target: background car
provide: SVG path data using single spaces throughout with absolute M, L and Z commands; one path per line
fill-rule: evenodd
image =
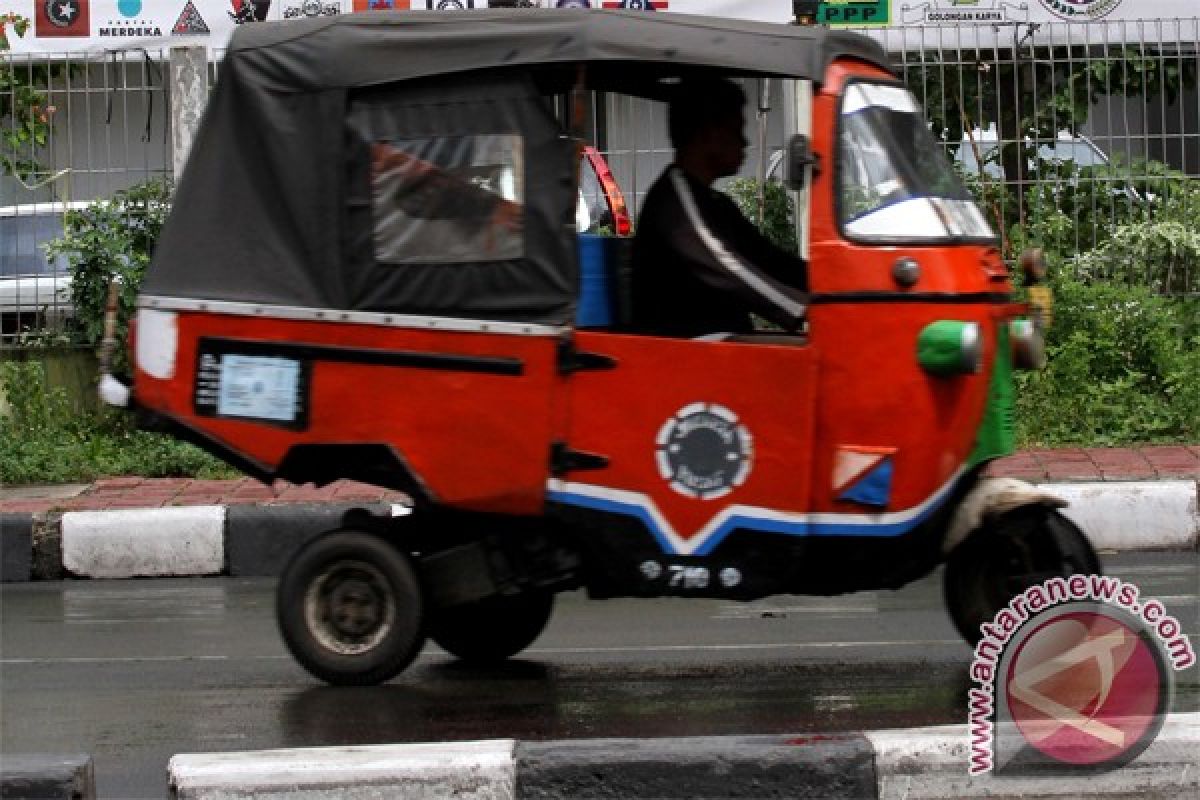
M 46 202 L 0 207 L 0 335 L 11 335 L 28 331 L 60 328 L 74 313 L 70 292 L 70 272 L 64 258 L 48 259 L 44 248 L 47 243 L 62 236 L 65 211 L 87 207 L 87 202 Z
M 1105 166 L 1110 163 L 1109 157 L 1086 136 L 1072 134 L 1068 131 L 1061 131 L 1054 142 L 1041 140 L 1037 146 L 1037 160 L 1054 163 L 1073 162 L 1077 168 Z M 983 159 L 983 171 L 993 179 L 1004 180 L 1004 171 L 997 152 L 998 137 L 994 127 L 984 131 L 976 129 L 970 138 L 964 134 L 963 142 L 954 157 L 968 174 L 978 174 L 979 162 L 976 155 L 976 147 Z M 1026 139 L 1026 150 L 1030 157 L 1030 168 L 1034 167 L 1032 156 L 1033 142 Z

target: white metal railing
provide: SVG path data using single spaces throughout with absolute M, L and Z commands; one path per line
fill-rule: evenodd
M 880 29 L 866 31 L 888 49 L 898 73 L 923 103 L 950 156 L 988 192 L 987 212 L 1007 234 L 1032 229 L 1058 211 L 1073 222 L 1061 245 L 1081 254 L 1109 240 L 1120 225 L 1185 218 L 1191 203 L 1196 203 L 1191 219 L 1200 217 L 1200 93 L 1197 83 L 1200 19 L 1178 19 L 1096 24 L 1030 24 Z M 12 72 L 20 86 L 0 89 L 0 133 L 6 156 L 33 166 L 18 176 L 0 168 L 0 219 L 18 220 L 0 236 L 0 257 L 12 259 L 29 244 L 20 222 L 49 208 L 36 203 L 66 204 L 103 198 L 120 189 L 172 174 L 170 69 L 167 52 L 130 51 L 100 55 L 63 54 L 56 57 L 0 53 L 0 68 Z M 607 157 L 635 216 L 647 188 L 671 157 L 662 104 L 611 96 L 593 98 L 588 135 Z M 5 312 L 0 344 L 11 344 L 22 327 L 57 324 L 70 317 L 69 300 L 47 283 L 13 295 L 11 310 L 0 289 L 0 312 Z M 21 122 L 11 112 L 31 95 L 47 119 L 44 139 L 12 144 Z M 1161 289 L 1195 292 L 1197 267 L 1184 264 Z M 756 174 L 758 133 L 747 131 L 751 146 L 743 174 Z M 782 145 L 782 128 L 773 121 L 766 140 L 772 152 Z M 212 51 L 209 60 L 210 83 L 215 83 L 223 53 Z M 748 117 L 753 121 L 756 89 L 747 81 Z M 65 277 L 50 265 L 50 281 Z

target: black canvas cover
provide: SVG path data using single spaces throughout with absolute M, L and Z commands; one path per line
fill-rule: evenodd
M 625 91 L 654 95 L 654 77 L 703 67 L 744 75 L 775 75 L 819 80 L 830 59 L 846 55 L 886 67 L 886 54 L 868 38 L 842 32 L 661 13 L 548 9 L 437 13 L 378 12 L 243 26 L 234 35 L 143 286 L 145 294 L 331 309 L 366 310 L 559 324 L 572 321 L 578 281 L 574 238 L 573 155 L 534 80 L 542 68 L 559 67 L 570 77 L 581 63 L 591 85 L 611 87 L 632 80 Z

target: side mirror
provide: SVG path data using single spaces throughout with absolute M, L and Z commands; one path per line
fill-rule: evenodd
M 783 183 L 788 190 L 798 191 L 806 187 L 807 179 L 807 169 L 812 166 L 814 175 L 817 171 L 818 160 L 811 150 L 811 144 L 808 136 L 801 134 L 795 134 L 788 140 L 784 161 Z

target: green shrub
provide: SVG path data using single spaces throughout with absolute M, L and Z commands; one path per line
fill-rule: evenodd
M 1200 439 L 1200 244 L 1194 221 L 1200 209 L 1200 183 L 1152 161 L 1125 168 L 1118 164 L 1081 170 L 1062 166 L 1064 181 L 1055 192 L 1042 186 L 1030 207 L 1037 211 L 1010 230 L 1012 253 L 1028 246 L 1042 246 L 1049 255 L 1056 294 L 1055 322 L 1047 338 L 1048 365 L 1044 371 L 1022 375 L 1018 408 L 1019 431 L 1024 444 L 1084 444 L 1113 445 L 1155 441 L 1195 441 Z
M 238 473 L 191 445 L 160 435 L 134 430 L 130 415 L 121 412 L 79 413 L 73 410 L 65 392 L 60 388 L 48 388 L 42 366 L 35 362 L 7 362 L 0 365 L 0 388 L 7 399 L 8 409 L 0 418 L 0 484 L 24 484 L 90 481 L 103 476 L 134 475 L 149 477 L 193 476 L 211 478 L 236 477 Z
M 1097 247 L 1081 254 L 1069 263 L 1069 268 L 1076 278 L 1086 281 L 1108 279 L 1132 285 L 1142 285 L 1162 294 L 1200 294 L 1200 233 L 1191 222 L 1167 218 L 1117 227 L 1109 238 Z
M 768 182 L 765 189 L 764 220 L 760 228 L 765 236 L 777 246 L 791 253 L 797 253 L 797 248 L 794 221 L 794 215 L 788 193 L 779 182 Z M 758 180 L 753 178 L 737 178 L 729 182 L 725 190 L 746 217 L 757 224 L 758 212 Z
M 1018 436 L 1023 445 L 1115 445 L 1159 441 L 1196 441 L 1200 433 L 1200 337 L 1195 330 L 1196 303 L 1165 297 L 1144 286 L 1131 286 L 1102 281 L 1088 282 L 1061 275 L 1055 282 L 1055 320 L 1047 335 L 1048 363 L 1044 370 L 1018 374 Z
M 117 341 L 124 342 L 127 337 L 127 323 L 136 306 L 136 298 L 155 243 L 168 214 L 171 188 L 167 181 L 155 180 L 115 193 L 111 199 L 93 203 L 86 208 L 66 212 L 63 237 L 49 244 L 46 251 L 52 256 L 65 255 L 72 274 L 71 292 L 76 311 L 76 320 L 83 344 L 97 345 L 102 338 L 109 283 L 115 280 L 120 286 L 118 316 Z M 113 366 L 119 371 L 126 367 L 124 348 L 117 347 Z

